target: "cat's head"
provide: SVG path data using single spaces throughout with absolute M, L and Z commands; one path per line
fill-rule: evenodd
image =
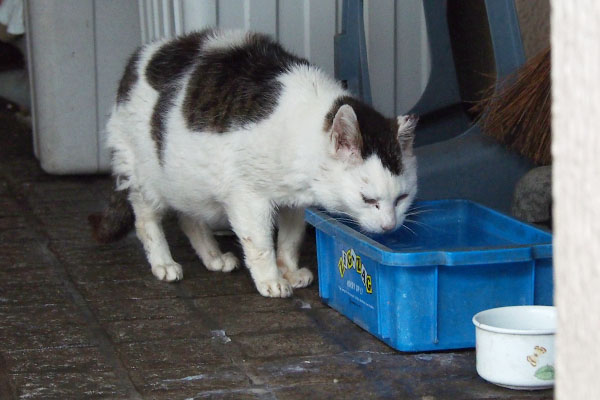
M 335 103 L 327 117 L 325 127 L 328 138 L 328 161 L 325 168 L 329 170 L 330 187 L 324 197 L 323 205 L 331 211 L 342 213 L 356 221 L 362 229 L 375 234 L 395 230 L 404 223 L 405 215 L 417 192 L 416 159 L 413 153 L 414 132 L 418 118 L 414 116 L 400 116 L 395 119 L 387 119 L 369 106 L 350 97 L 342 97 Z

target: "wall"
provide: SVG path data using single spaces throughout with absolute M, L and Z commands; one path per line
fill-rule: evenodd
M 420 97 L 427 84 L 431 68 L 422 0 L 365 0 L 365 31 L 369 64 L 369 73 L 374 107 L 386 115 L 404 114 L 411 109 Z
M 551 20 L 553 107 L 553 183 L 555 234 L 555 300 L 558 310 L 556 398 L 561 400 L 600 399 L 600 380 L 597 375 L 600 370 L 600 345 L 598 340 L 600 329 L 600 114 L 600 53 L 597 48 L 600 41 L 600 2 L 593 0 L 568 1 L 551 0 L 552 12 Z

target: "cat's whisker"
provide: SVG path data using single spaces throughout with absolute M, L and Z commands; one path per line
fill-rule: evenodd
M 402 223 L 401 228 L 405 228 L 406 229 L 412 233 L 413 233 L 413 235 L 417 236 L 416 232 L 410 228 L 405 224 L 403 224 Z
M 429 226 L 429 225 L 422 221 L 417 220 L 413 219 L 407 217 L 406 219 L 405 217 L 405 221 L 408 222 L 424 226 Z
M 426 224 L 422 223 L 418 221 L 410 220 L 406 220 L 407 223 L 417 225 L 415 226 L 422 227 L 428 229 L 432 228 L 432 227 Z
M 421 221 L 414 220 L 407 218 L 406 217 L 405 221 L 422 227 L 427 229 L 431 231 L 440 231 L 440 229 L 433 226 L 429 224 L 425 223 Z
M 430 212 L 438 211 L 440 210 L 429 208 L 426 209 L 410 210 L 407 211 L 406 215 L 417 215 Z
M 340 222 L 353 224 L 356 222 L 352 219 L 340 217 L 326 216 L 328 217 L 324 217 L 322 221 L 319 224 L 315 225 L 315 227 L 320 226 L 322 223 L 335 221 Z
M 415 210 L 426 209 L 431 208 L 427 205 L 411 205 L 408 210 Z
M 414 205 L 413 205 L 409 207 L 409 210 L 423 209 L 428 207 L 424 205 L 418 205 L 420 206 Z
M 341 211 L 342 210 L 333 209 L 329 211 L 331 212 L 330 213 L 335 214 L 346 215 L 344 216 L 352 217 L 352 215 L 347 212 Z
M 409 222 L 409 223 L 413 224 L 427 228 L 432 228 L 432 226 L 422 221 L 418 221 L 414 219 L 409 218 L 405 218 L 405 222 Z
M 416 215 L 420 215 L 431 211 L 427 210 L 421 210 L 423 211 L 408 212 L 404 215 L 411 216 Z

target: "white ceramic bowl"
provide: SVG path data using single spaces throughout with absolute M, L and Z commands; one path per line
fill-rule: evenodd
M 487 381 L 507 388 L 531 390 L 551 388 L 554 384 L 554 336 L 556 328 L 556 312 L 555 307 L 545 306 L 515 306 L 491 309 L 480 312 L 473 317 L 473 322 L 476 327 L 476 366 L 478 374 Z

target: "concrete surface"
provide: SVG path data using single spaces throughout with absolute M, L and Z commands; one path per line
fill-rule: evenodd
M 184 264 L 184 280 L 176 284 L 161 283 L 152 276 L 137 238 L 131 235 L 117 244 L 99 245 L 91 240 L 86 220 L 87 215 L 102 208 L 111 186 L 108 177 L 55 177 L 43 174 L 32 155 L 30 131 L 9 114 L 0 110 L 0 399 L 202 399 L 365 399 L 378 398 L 434 400 L 443 399 L 550 399 L 553 391 L 529 392 L 511 391 L 487 383 L 476 375 L 474 350 L 421 354 L 397 353 L 319 301 L 317 285 L 295 292 L 293 299 L 266 299 L 257 294 L 246 269 L 229 274 L 209 272 L 203 267 L 173 222 L 168 222 L 167 234 L 176 260 Z M 316 272 L 314 234 L 308 233 L 302 261 Z M 222 247 L 239 252 L 239 246 L 232 238 L 220 237 Z

